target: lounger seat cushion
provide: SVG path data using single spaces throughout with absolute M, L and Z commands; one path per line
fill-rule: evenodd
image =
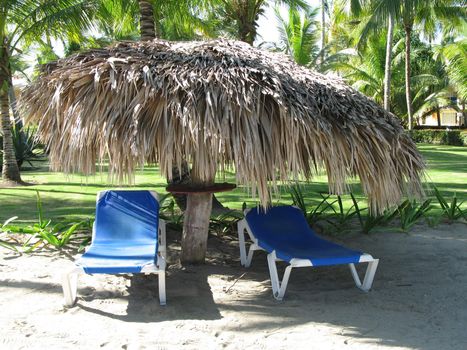
M 123 243 L 118 242 L 110 244 L 93 244 L 90 248 L 83 256 L 76 261 L 76 265 L 83 267 L 84 271 L 89 274 L 102 273 L 108 274 L 127 273 L 139 273 L 144 266 L 155 263 L 155 244 L 141 244 L 125 242 Z
M 90 247 L 76 263 L 83 268 L 85 272 L 90 274 L 97 273 L 138 273 L 146 265 L 155 263 L 158 241 L 157 237 L 159 204 L 149 191 L 107 191 L 97 202 L 95 228 L 96 234 Z
M 313 266 L 335 265 L 339 264 L 358 263 L 363 252 L 352 250 L 318 237 L 315 233 L 308 225 L 301 211 L 297 208 L 289 206 L 279 206 L 269 208 L 266 213 L 261 209 L 253 209 L 248 212 L 245 217 L 248 224 L 258 241 L 258 245 L 269 253 L 275 250 L 277 258 L 289 262 L 293 259 L 305 259 L 310 260 Z
M 83 255 L 75 261 L 75 267 L 63 276 L 62 284 L 66 306 L 72 306 L 76 302 L 78 279 L 78 275 L 82 273 L 93 274 L 153 273 L 158 274 L 159 301 L 161 305 L 166 305 L 165 280 L 166 256 L 166 233 L 164 220 L 159 219 L 159 203 L 154 192 L 141 190 L 133 191 L 108 190 L 99 192 L 97 197 L 95 222 L 93 226 L 92 241 L 90 246 Z

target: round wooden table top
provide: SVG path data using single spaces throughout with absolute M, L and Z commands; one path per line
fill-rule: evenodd
M 169 192 L 177 194 L 185 194 L 208 193 L 214 193 L 219 192 L 230 191 L 236 188 L 236 184 L 226 183 L 216 183 L 204 186 L 202 185 L 186 184 L 172 184 L 167 186 L 166 189 Z

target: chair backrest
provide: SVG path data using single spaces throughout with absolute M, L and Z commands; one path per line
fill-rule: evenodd
M 309 226 L 301 210 L 292 206 L 276 206 L 268 208 L 265 212 L 263 208 L 254 208 L 248 211 L 245 218 L 250 228 L 257 239 L 278 245 L 286 244 L 289 245 L 294 243 L 299 244 L 305 240 L 313 239 L 317 237 L 313 231 Z
M 156 252 L 157 250 L 157 244 L 159 217 L 159 204 L 157 200 L 150 191 L 129 191 L 109 190 L 100 193 L 100 197 L 97 202 L 96 209 L 95 227 L 93 239 L 93 243 L 102 243 L 127 241 L 129 243 L 152 243 L 156 242 Z

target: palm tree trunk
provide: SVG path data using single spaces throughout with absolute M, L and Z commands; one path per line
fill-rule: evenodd
M 255 28 L 255 23 L 250 23 L 248 19 L 248 14 L 247 9 L 242 9 L 246 12 L 239 16 L 238 21 L 238 36 L 239 40 L 250 44 L 252 46 L 256 35 L 256 33 L 252 32 L 253 28 Z M 247 6 L 246 3 L 245 6 Z
M 2 178 L 3 182 L 10 183 L 15 183 L 19 184 L 22 183 L 18 166 L 16 159 L 14 147 L 13 142 L 10 118 L 9 110 L 9 106 L 8 95 L 2 87 L 0 92 L 1 124 L 1 128 L 3 136 L 3 155 L 2 174 Z
M 461 125 L 466 126 L 467 124 L 467 118 L 465 106 L 465 102 L 462 102 L 462 117 L 463 119 L 461 121 Z
M 9 56 L 6 41 L 6 37 L 0 48 L 0 100 L 1 128 L 3 136 L 3 155 L 2 178 L 3 182 L 21 184 L 22 182 L 14 150 L 10 117 L 9 108 L 9 100 L 8 96 L 9 82 L 11 78 L 9 67 Z
M 440 109 L 438 105 L 436 110 L 437 120 L 437 126 L 440 127 L 441 127 L 441 122 Z
M 155 29 L 154 14 L 152 4 L 149 0 L 139 0 L 140 14 L 140 24 L 141 40 L 145 41 L 146 40 L 153 40 L 156 36 Z
M 392 52 L 392 47 L 394 27 L 394 17 L 390 12 L 388 20 L 388 30 L 387 34 L 386 53 L 385 64 L 384 87 L 384 108 L 388 111 L 390 111 L 390 100 L 391 74 Z
M 326 0 L 321 0 L 321 55 L 321 62 L 319 63 L 323 64 L 324 62 L 325 55 L 324 51 L 325 45 L 325 24 L 326 26 L 325 19 L 325 14 Z
M 405 28 L 406 37 L 405 40 L 405 79 L 406 97 L 407 107 L 408 125 L 408 129 L 412 131 L 413 117 L 412 107 L 411 86 L 411 81 L 410 83 L 411 75 L 411 65 L 410 61 L 411 47 L 411 39 L 412 25 L 406 25 Z

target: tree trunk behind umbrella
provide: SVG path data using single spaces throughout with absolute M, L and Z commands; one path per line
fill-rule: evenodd
M 323 65 L 324 63 L 325 55 L 326 27 L 326 2 L 325 0 L 321 0 L 321 50 L 320 57 L 321 55 L 321 60 L 320 64 Z
M 411 39 L 412 25 L 407 23 L 404 27 L 406 36 L 405 39 L 405 77 L 406 99 L 407 107 L 408 125 L 408 129 L 412 131 L 413 117 L 412 107 L 411 84 L 411 64 L 410 60 L 411 48 Z
M 144 0 L 139 0 L 140 14 L 140 26 L 141 40 L 145 41 L 146 40 L 153 40 L 156 36 L 155 29 L 154 14 L 152 5 L 150 1 Z
M 385 70 L 384 79 L 384 108 L 388 111 L 390 111 L 390 99 L 391 77 L 392 50 L 393 35 L 394 29 L 394 15 L 391 13 L 389 13 L 388 24 L 387 40 L 386 45 Z

